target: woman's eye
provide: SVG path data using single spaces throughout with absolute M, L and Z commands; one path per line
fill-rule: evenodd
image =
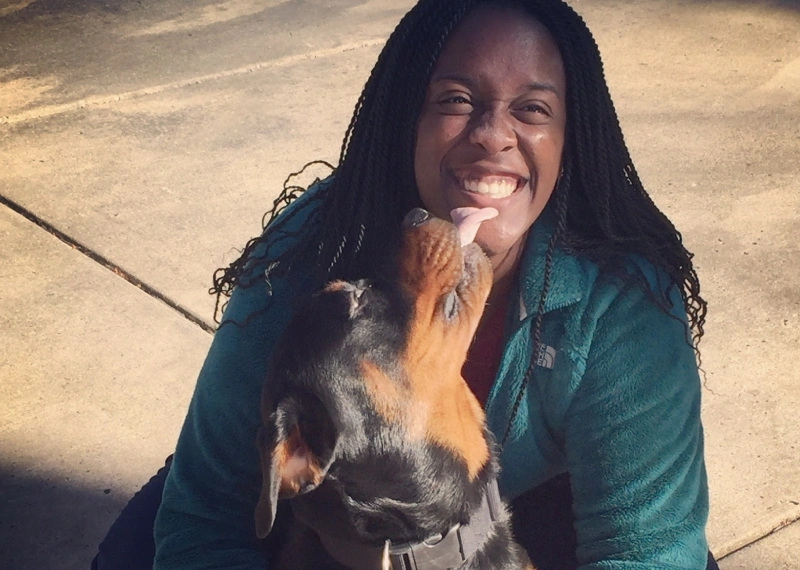
M 545 117 L 549 117 L 551 115 L 548 109 L 544 106 L 540 104 L 536 103 L 529 103 L 519 106 L 517 112 L 523 114 L 527 116 Z
M 460 95 L 454 95 L 439 99 L 439 104 L 443 111 L 447 113 L 460 114 L 470 113 L 472 110 L 472 102 L 467 98 Z

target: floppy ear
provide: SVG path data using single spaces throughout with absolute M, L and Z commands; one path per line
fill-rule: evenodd
M 282 402 L 266 424 L 258 429 L 257 445 L 261 458 L 262 488 L 255 512 L 256 533 L 259 538 L 267 537 L 273 526 L 278 500 L 288 498 L 311 491 L 321 484 L 332 462 L 336 438 L 335 427 L 323 405 L 315 396 L 310 399 L 303 398 L 302 408 L 293 400 Z

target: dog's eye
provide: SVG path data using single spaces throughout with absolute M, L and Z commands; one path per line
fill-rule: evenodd
M 349 294 L 349 307 L 348 318 L 352 320 L 359 314 L 363 303 L 366 299 L 362 299 L 365 293 L 370 287 L 370 285 L 359 282 L 357 283 L 345 283 L 341 289 Z
M 457 313 L 458 305 L 458 298 L 455 291 L 453 291 L 447 295 L 444 301 L 443 307 L 443 311 L 444 317 L 448 320 L 454 319 Z

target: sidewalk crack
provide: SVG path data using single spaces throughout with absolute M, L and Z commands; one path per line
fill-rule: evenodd
M 163 303 L 186 319 L 199 327 L 206 332 L 213 334 L 216 328 L 191 311 L 157 290 L 120 266 L 74 238 L 66 234 L 21 205 L 0 194 L 0 203 L 52 235 L 65 244 L 76 250 L 90 259 L 141 290 L 151 297 Z
M 713 549 L 714 554 L 719 561 L 756 543 L 778 532 L 791 525 L 800 523 L 800 507 L 798 507 L 796 501 L 791 500 L 789 501 L 794 507 L 776 515 L 756 522 L 751 530 L 743 535 L 735 538 L 717 548 Z

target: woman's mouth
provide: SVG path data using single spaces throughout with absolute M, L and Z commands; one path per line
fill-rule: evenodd
M 515 177 L 500 175 L 491 175 L 472 178 L 462 178 L 460 181 L 463 188 L 467 191 L 476 194 L 496 199 L 500 199 L 505 198 L 513 194 L 520 186 L 523 181 L 519 178 Z

